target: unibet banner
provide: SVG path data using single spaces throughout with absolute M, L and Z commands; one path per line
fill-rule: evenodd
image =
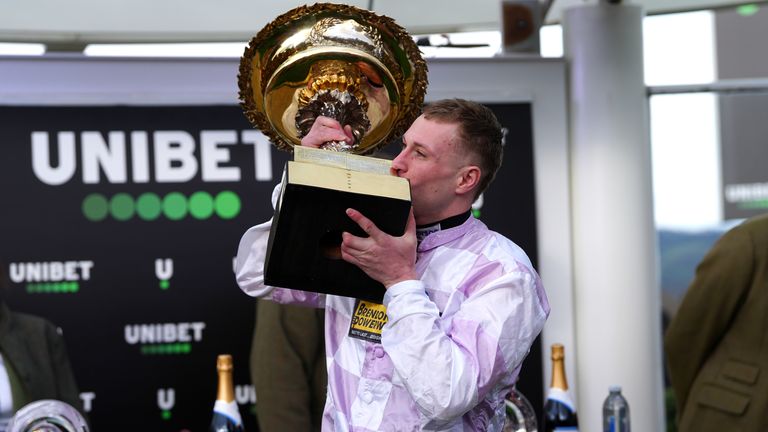
M 768 171 L 765 166 L 768 159 L 768 148 L 767 144 L 768 126 L 764 120 L 768 114 L 768 95 L 765 93 L 719 95 L 721 141 L 722 183 L 723 193 L 723 211 L 725 219 L 749 218 L 768 212 Z
M 234 280 L 233 262 L 239 240 L 246 229 L 271 217 L 270 195 L 290 154 L 276 150 L 262 134 L 251 127 L 237 106 L 65 107 L 0 107 L 0 183 L 3 191 L 1 256 L 11 285 L 3 295 L 11 309 L 45 317 L 62 329 L 85 408 L 94 431 L 206 431 L 216 394 L 216 356 L 221 353 L 233 354 L 236 398 L 247 430 L 257 431 L 252 409 L 257 397 L 250 382 L 248 361 L 255 313 L 255 302 L 239 290 Z M 475 215 L 523 247 L 536 262 L 536 239 L 530 104 L 509 104 L 492 106 L 507 131 L 504 164 L 492 186 L 475 206 Z M 526 360 L 518 387 L 541 412 L 541 351 L 537 342 Z M 397 152 L 397 143 L 387 150 Z
M 11 285 L 5 297 L 11 309 L 42 316 L 61 326 L 89 419 L 94 430 L 151 431 L 201 431 L 209 423 L 216 394 L 216 357 L 220 352 L 233 354 L 236 394 L 248 430 L 257 430 L 251 408 L 256 399 L 250 382 L 248 363 L 255 307 L 253 300 L 238 289 L 233 276 L 233 261 L 240 236 L 248 227 L 271 217 L 270 194 L 289 154 L 278 151 L 245 120 L 240 109 L 234 106 L 183 107 L 0 107 L 0 178 L 4 200 L 2 215 L 2 256 Z

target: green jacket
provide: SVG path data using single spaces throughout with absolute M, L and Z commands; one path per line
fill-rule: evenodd
M 260 431 L 290 431 L 307 432 L 320 430 L 327 389 L 327 377 L 324 344 L 324 310 L 291 305 L 278 304 L 269 300 L 259 299 L 251 355 L 251 374 L 257 397 L 256 410 Z
M 747 221 L 726 233 L 713 247 L 698 266 L 695 277 L 665 335 L 665 348 L 672 385 L 676 396 L 680 432 L 735 431 L 768 431 L 768 214 Z
M 63 338 L 53 324 L 39 317 L 11 311 L 4 303 L 0 301 L 0 348 L 11 381 L 14 400 L 14 411 L 31 402 L 44 399 L 55 399 L 68 403 L 82 412 L 83 411 L 79 393 L 66 351 Z

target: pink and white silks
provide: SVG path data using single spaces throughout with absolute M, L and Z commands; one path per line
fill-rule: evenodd
M 402 282 L 389 287 L 384 298 L 388 320 L 382 330 L 380 344 L 348 336 L 356 299 L 271 287 L 263 284 L 263 266 L 271 221 L 250 228 L 241 239 L 236 260 L 236 275 L 239 286 L 248 295 L 269 298 L 277 302 L 325 308 L 325 329 L 328 378 L 328 390 L 323 420 L 323 431 L 501 431 L 505 418 L 504 397 L 513 386 L 532 343 L 542 329 L 550 309 L 541 281 L 523 250 L 505 237 L 488 229 L 481 221 L 471 217 L 461 225 L 429 234 L 418 246 L 416 269 L 420 279 Z

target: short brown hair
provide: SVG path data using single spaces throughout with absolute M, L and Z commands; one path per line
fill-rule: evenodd
M 478 103 L 461 99 L 446 99 L 431 103 L 424 108 L 423 113 L 424 118 L 443 123 L 454 123 L 458 125 L 461 144 L 464 149 L 478 156 L 481 173 L 481 179 L 474 198 L 476 198 L 483 192 L 493 180 L 501 164 L 503 155 L 502 142 L 503 135 L 501 126 L 493 112 L 488 108 Z

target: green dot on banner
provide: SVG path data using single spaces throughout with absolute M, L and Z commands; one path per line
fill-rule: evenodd
M 82 206 L 82 212 L 88 220 L 95 222 L 104 220 L 108 213 L 108 200 L 101 194 L 96 193 L 88 195 L 83 201 Z
M 71 292 L 75 293 L 79 291 L 79 283 L 75 282 L 72 282 L 71 285 Z
M 169 281 L 167 280 L 161 280 L 159 284 L 160 288 L 164 290 L 168 289 L 170 285 Z
M 239 214 L 241 207 L 241 202 L 239 196 L 233 192 L 229 191 L 222 191 L 215 197 L 215 208 L 217 215 L 223 219 L 231 219 L 235 217 Z
M 182 194 L 178 192 L 172 192 L 165 196 L 162 202 L 163 212 L 168 219 L 175 220 L 179 220 L 185 217 L 188 210 L 186 197 Z
M 170 420 L 171 418 L 171 412 L 167 410 L 163 410 L 161 414 L 162 419 L 165 420 Z
M 149 221 L 157 219 L 162 211 L 162 204 L 161 200 L 157 194 L 149 192 L 140 195 L 136 202 L 136 211 L 139 217 L 144 220 Z
M 126 193 L 119 193 L 114 195 L 110 201 L 110 210 L 113 218 L 120 221 L 126 221 L 133 217 L 135 210 L 135 206 L 133 198 Z
M 213 198 L 209 193 L 202 191 L 191 194 L 189 201 L 189 211 L 192 216 L 197 219 L 207 219 L 213 214 L 214 206 Z

